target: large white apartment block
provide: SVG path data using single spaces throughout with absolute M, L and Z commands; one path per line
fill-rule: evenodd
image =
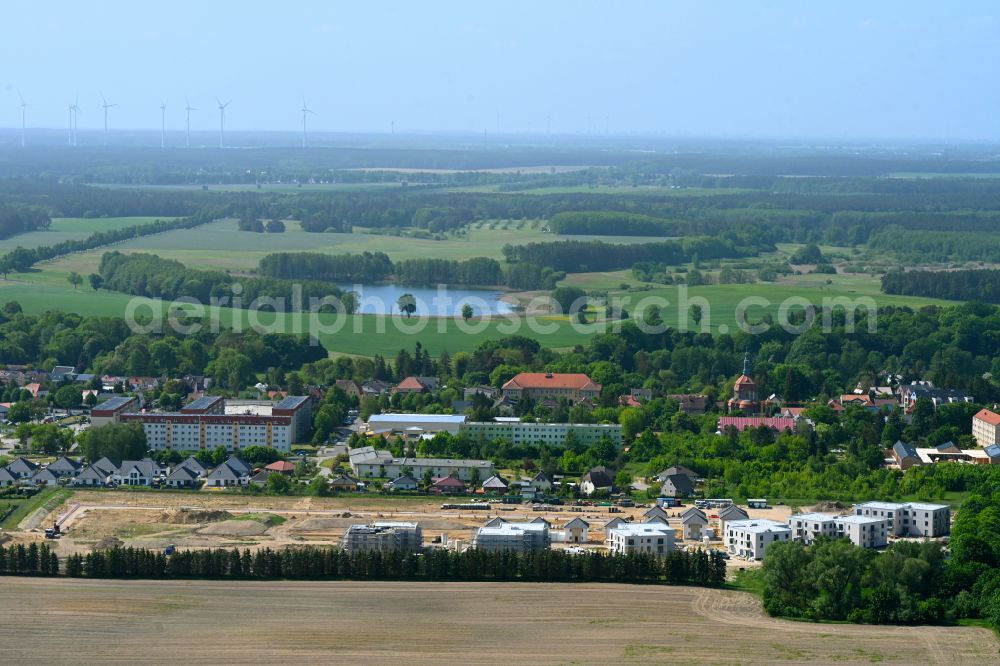
M 595 444 L 606 438 L 617 444 L 621 444 L 621 426 L 617 424 L 603 424 L 529 423 L 507 420 L 498 422 L 468 422 L 462 425 L 460 429 L 474 439 L 488 441 L 496 439 L 508 441 L 515 445 L 544 443 L 553 446 L 563 446 L 571 431 L 578 443 L 587 446 Z
M 792 537 L 806 544 L 812 544 L 818 537 L 847 538 L 861 548 L 877 548 L 887 546 L 888 522 L 885 518 L 854 515 L 842 516 L 820 513 L 809 513 L 791 516 L 789 523 L 792 533 Z
M 1000 415 L 988 409 L 983 409 L 973 416 L 972 423 L 972 433 L 980 447 L 985 448 L 1000 443 Z
M 472 543 L 473 548 L 485 551 L 504 551 L 525 552 L 546 550 L 550 547 L 551 541 L 548 524 L 540 520 L 536 522 L 509 522 L 503 521 L 497 524 L 482 527 L 475 530 Z
M 854 515 L 852 516 L 842 516 L 837 518 L 838 535 L 847 538 L 855 545 L 862 548 L 878 548 L 885 547 L 888 543 L 888 523 L 886 519 Z
M 184 450 L 214 449 L 221 446 L 232 452 L 251 446 L 265 446 L 287 453 L 296 441 L 307 433 L 311 418 L 311 398 L 303 396 L 290 396 L 275 403 L 263 401 L 243 401 L 228 403 L 220 397 L 206 396 L 195 400 L 176 412 L 121 413 L 117 418 L 120 422 L 140 422 L 146 433 L 149 448 L 155 450 L 173 449 Z
M 895 536 L 914 537 L 938 537 L 950 534 L 950 508 L 946 505 L 914 503 L 868 502 L 854 505 L 854 514 L 860 516 L 882 518 L 887 521 L 888 533 Z
M 659 521 L 652 523 L 640 523 L 624 524 L 609 531 L 607 541 L 610 551 L 614 554 L 624 555 L 641 553 L 664 557 L 675 548 L 675 533 L 672 527 Z
M 791 516 L 788 523 L 792 531 L 793 538 L 801 541 L 806 544 L 810 544 L 819 537 L 837 538 L 837 526 L 833 515 L 821 513 L 807 513 Z
M 358 478 L 383 478 L 394 479 L 404 475 L 404 470 L 416 479 L 422 478 L 426 471 L 430 469 L 432 477 L 439 478 L 453 475 L 464 481 L 471 481 L 476 474 L 481 482 L 496 474 L 493 462 L 485 460 L 450 459 L 430 458 L 394 457 L 391 452 L 369 446 L 350 450 L 349 457 L 352 470 Z
M 351 525 L 341 538 L 341 547 L 349 553 L 367 552 L 371 551 L 384 553 L 391 552 L 405 552 L 416 553 L 421 551 L 423 546 L 422 529 L 418 523 L 412 522 L 375 521 L 369 525 Z
M 730 521 L 726 525 L 725 543 L 728 551 L 731 555 L 750 560 L 762 560 L 770 543 L 787 541 L 792 538 L 792 529 L 786 524 L 767 519 L 750 519 L 748 520 Z

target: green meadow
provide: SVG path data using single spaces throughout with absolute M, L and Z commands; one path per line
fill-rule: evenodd
M 240 231 L 235 220 L 224 220 L 193 229 L 172 231 L 122 242 L 113 249 L 124 252 L 147 252 L 178 260 L 191 267 L 220 269 L 236 272 L 252 271 L 261 257 L 276 251 L 344 253 L 384 251 L 394 260 L 419 257 L 458 259 L 485 256 L 501 259 L 503 245 L 574 238 L 586 240 L 591 236 L 554 236 L 537 220 L 499 220 L 473 225 L 467 233 L 438 240 L 362 233 L 322 234 L 303 232 L 297 223 L 291 221 L 283 234 L 262 234 Z M 870 299 L 878 305 L 919 306 L 949 302 L 923 298 L 881 295 L 878 276 L 855 274 L 785 276 L 772 283 L 705 285 L 685 289 L 634 280 L 630 270 L 615 271 L 571 274 L 563 282 L 623 300 L 624 311 L 634 315 L 649 305 L 659 305 L 664 322 L 676 327 L 682 318 L 688 327 L 694 326 L 683 300 L 703 307 L 702 327 L 714 333 L 737 330 L 740 305 L 749 297 L 757 299 L 746 311 L 744 321 L 757 322 L 768 312 L 777 322 L 779 305 L 790 298 L 822 306 L 825 298 Z M 256 322 L 286 332 L 314 332 L 331 353 L 370 356 L 376 354 L 392 356 L 401 348 L 412 348 L 417 339 L 432 354 L 473 350 L 482 341 L 516 333 L 538 339 L 551 348 L 563 349 L 582 344 L 609 325 L 601 321 L 587 326 L 571 325 L 568 317 L 544 315 L 472 323 L 474 331 L 465 330 L 464 322 L 447 319 L 427 319 L 422 329 L 404 319 L 398 326 L 390 316 L 356 315 L 341 317 L 342 326 L 336 330 L 337 315 L 280 315 L 255 312 Z M 29 313 L 58 310 L 90 315 L 123 316 L 131 304 L 142 304 L 139 313 L 148 317 L 163 312 L 163 303 L 118 293 L 92 290 L 86 283 L 75 290 L 67 279 L 72 271 L 85 276 L 96 271 L 106 247 L 40 263 L 35 271 L 0 280 L 0 301 L 18 300 Z M 62 219 L 54 220 L 50 231 L 27 234 L 4 241 L 12 247 L 39 235 L 47 245 L 66 234 L 86 235 L 96 230 L 133 225 L 157 218 Z M 219 309 L 218 318 L 222 327 L 249 327 L 251 314 L 245 310 Z M 642 237 L 601 237 L 607 242 L 646 242 L 657 239 Z M 797 246 L 780 246 L 779 254 L 793 253 Z M 523 303 L 533 294 L 522 294 Z
M 14 249 L 19 246 L 29 248 L 56 244 L 68 240 L 82 240 L 94 233 L 104 231 L 110 231 L 133 226 L 148 224 L 158 220 L 172 220 L 177 218 L 167 216 L 162 217 L 121 217 L 99 218 L 53 218 L 50 226 L 47 230 L 31 232 L 0 240 L 0 253 L 4 253 Z

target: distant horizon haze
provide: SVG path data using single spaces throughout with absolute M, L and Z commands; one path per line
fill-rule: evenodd
M 205 4 L 182 0 L 160 8 L 112 0 L 94 6 L 60 0 L 42 5 L 10 5 L 3 8 L 7 29 L 0 45 L 0 128 L 21 131 L 20 95 L 24 97 L 27 128 L 67 131 L 70 105 L 79 97 L 81 133 L 103 130 L 102 93 L 109 103 L 109 129 L 160 131 L 160 101 L 167 103 L 167 131 L 184 132 L 186 100 L 198 110 L 191 113 L 191 132 L 219 132 L 218 99 L 232 101 L 226 112 L 226 132 L 302 132 L 302 98 L 316 114 L 308 117 L 309 132 L 467 134 L 491 136 L 599 135 L 740 139 L 917 140 L 1000 141 L 1000 5 L 979 0 L 948 5 L 923 1 L 804 3 L 782 0 L 766 3 L 604 2 L 372 2 L 285 2 L 277 13 L 271 3 L 222 1 Z

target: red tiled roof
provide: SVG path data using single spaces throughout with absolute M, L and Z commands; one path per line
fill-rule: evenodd
M 718 428 L 721 432 L 731 426 L 741 431 L 747 428 L 758 428 L 764 426 L 780 431 L 785 429 L 794 430 L 796 425 L 794 418 L 784 417 L 720 417 Z
M 973 417 L 994 426 L 1000 425 L 1000 414 L 995 413 L 987 409 L 982 409 Z
M 578 373 L 520 373 L 503 385 L 503 389 L 529 389 L 544 388 L 573 389 L 580 390 L 585 389 L 600 390 L 601 386 L 593 382 L 586 374 Z
M 267 470 L 281 473 L 294 471 L 295 465 L 287 461 L 277 461 L 266 465 L 265 469 Z
M 465 487 L 464 482 L 452 476 L 436 479 L 433 483 L 433 485 L 439 487 Z
M 410 376 L 401 381 L 395 388 L 395 390 L 406 390 L 423 391 L 427 388 L 420 380 L 413 376 Z
M 734 386 L 738 387 L 746 385 L 756 386 L 755 381 L 750 377 L 746 375 L 741 375 L 736 381 Z

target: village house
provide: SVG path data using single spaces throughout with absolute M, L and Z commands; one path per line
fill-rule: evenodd
M 206 485 L 209 487 L 231 487 L 244 486 L 248 485 L 252 469 L 245 461 L 234 455 L 229 458 L 209 473 L 206 478 Z
M 293 463 L 286 461 L 280 460 L 269 464 L 264 467 L 264 470 L 270 473 L 277 473 L 288 476 L 292 475 L 295 470 L 295 466 Z
M 339 379 L 335 381 L 336 388 L 338 388 L 350 397 L 356 398 L 360 400 L 363 396 L 362 387 L 355 381 L 351 379 Z
M 509 485 L 503 478 L 497 475 L 494 475 L 482 483 L 482 488 L 483 492 L 490 493 L 504 494 L 508 492 Z
M 162 470 L 156 462 L 148 458 L 140 460 L 125 460 L 111 476 L 113 482 L 121 485 L 134 486 L 151 486 L 156 478 L 162 474 Z
M 25 479 L 30 478 L 38 467 L 37 464 L 23 457 L 19 457 L 7 465 L 6 470 L 18 479 Z
M 191 488 L 199 486 L 199 475 L 193 468 L 182 466 L 176 466 L 166 478 L 164 483 L 167 487 L 176 488 Z
M 399 393 L 403 394 L 412 393 L 427 393 L 437 391 L 439 384 L 439 379 L 435 377 L 423 377 L 409 376 L 404 379 L 391 390 L 391 393 L 395 394 Z
M 597 492 L 611 492 L 613 489 L 613 474 L 606 467 L 598 466 L 584 474 L 580 482 L 580 492 L 585 495 L 590 496 Z
M 408 474 L 400 476 L 385 484 L 386 489 L 392 491 L 413 491 L 419 489 L 419 482 L 411 475 Z
M 0 469 L 0 488 L 6 488 L 15 485 L 20 479 L 10 472 L 5 466 Z
M 669 522 L 669 515 L 662 507 L 656 506 L 652 506 L 643 513 L 643 518 L 642 522 L 646 523 L 659 522 L 666 524 Z
M 587 543 L 589 539 L 589 523 L 579 517 L 575 517 L 563 526 L 563 542 L 576 544 Z
M 719 522 L 719 536 L 724 535 L 727 523 L 738 520 L 745 520 L 749 519 L 748 512 L 734 504 L 721 508 L 717 513 Z
M 662 481 L 661 495 L 671 497 L 689 497 L 694 494 L 695 488 L 689 476 L 682 474 L 670 474 Z
M 75 486 L 84 486 L 99 487 L 111 483 L 111 477 L 117 471 L 119 464 L 105 457 L 102 458 L 83 469 L 74 479 L 72 483 Z
M 921 459 L 915 448 L 911 445 L 898 440 L 892 447 L 892 457 L 899 469 L 905 471 L 911 467 L 923 464 Z
M 700 394 L 669 394 L 667 398 L 678 402 L 678 410 L 684 414 L 693 415 L 701 415 L 705 413 L 708 405 L 708 396 Z
M 362 488 L 362 484 L 356 479 L 345 474 L 340 474 L 330 479 L 328 483 L 329 488 L 335 492 L 356 492 Z
M 696 507 L 691 507 L 680 514 L 683 538 L 686 540 L 700 541 L 702 537 L 702 531 L 708 524 L 708 519 L 705 513 Z
M 466 492 L 466 484 L 461 480 L 454 476 L 450 475 L 434 479 L 429 489 L 430 492 L 437 494 L 461 494 Z

